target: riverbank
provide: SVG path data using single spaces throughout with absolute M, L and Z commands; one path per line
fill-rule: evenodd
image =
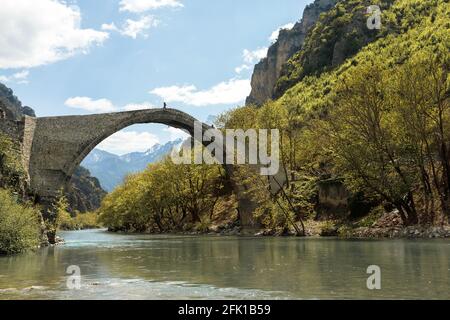
M 432 226 L 426 227 L 420 226 L 402 227 L 404 226 L 381 227 L 376 226 L 370 227 L 355 227 L 350 223 L 340 224 L 328 221 L 321 221 L 307 220 L 305 224 L 306 238 L 335 238 L 344 240 L 355 239 L 450 239 L 450 226 L 444 226 L 440 227 Z M 163 233 L 158 235 L 189 236 L 205 236 L 205 235 L 226 237 L 233 236 L 268 237 L 298 237 L 293 230 L 286 231 L 280 230 L 275 230 L 259 229 L 256 231 L 243 233 L 240 227 L 233 223 L 231 227 L 223 226 L 219 227 L 215 227 L 205 231 L 190 231 Z M 108 232 L 125 235 L 151 235 L 151 233 L 134 233 L 109 231 Z

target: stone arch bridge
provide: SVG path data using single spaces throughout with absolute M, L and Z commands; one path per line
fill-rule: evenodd
M 131 125 L 149 123 L 157 123 L 188 131 L 192 136 L 194 132 L 194 124 L 197 120 L 186 113 L 173 109 L 148 109 L 142 110 L 125 112 L 78 116 L 47 117 L 37 118 L 25 117 L 23 124 L 23 157 L 24 165 L 29 174 L 31 190 L 41 204 L 47 205 L 45 210 L 50 216 L 51 205 L 59 194 L 60 190 L 65 188 L 75 170 L 85 157 L 102 141 L 113 134 Z M 231 180 L 238 201 L 241 224 L 244 229 L 251 230 L 257 227 L 253 218 L 254 204 L 245 192 L 246 187 L 233 183 L 234 179 Z M 232 177 L 234 173 L 233 166 L 226 166 L 227 172 Z M 209 125 L 203 124 L 203 131 L 210 129 Z

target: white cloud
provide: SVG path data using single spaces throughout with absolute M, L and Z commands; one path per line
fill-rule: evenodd
M 185 140 L 190 137 L 190 134 L 186 131 L 179 129 L 171 127 L 169 127 L 164 129 L 164 132 L 168 133 L 170 137 L 170 141 L 175 141 L 179 139 Z
M 120 11 L 126 11 L 135 13 L 139 13 L 151 10 L 163 8 L 167 7 L 170 8 L 180 8 L 185 6 L 179 1 L 177 0 L 121 0 L 119 4 L 120 6 Z
M 93 113 L 106 113 L 111 112 L 130 111 L 145 110 L 157 108 L 156 106 L 149 102 L 137 103 L 129 103 L 122 107 L 117 107 L 114 103 L 107 99 L 98 99 L 96 100 L 89 97 L 71 97 L 65 101 L 65 106 L 72 108 L 81 109 Z
M 109 24 L 102 24 L 101 29 L 107 31 L 119 31 L 118 27 L 116 26 L 114 22 L 113 22 Z
M 121 155 L 127 154 L 133 152 L 145 152 L 159 142 L 158 138 L 154 135 L 148 132 L 124 131 L 120 131 L 106 139 L 97 146 L 97 148 L 114 154 Z
M 145 32 L 153 27 L 159 26 L 160 21 L 152 16 L 150 15 L 148 16 L 144 16 L 137 20 L 127 19 L 121 28 L 117 27 L 114 22 L 109 24 L 103 24 L 101 27 L 102 30 L 119 32 L 120 34 L 136 39 L 140 35 L 147 38 L 148 34 Z
M 0 68 L 29 68 L 51 63 L 68 58 L 78 53 L 85 53 L 94 45 L 103 43 L 108 37 L 108 33 L 90 29 L 84 29 L 80 28 L 81 20 L 81 14 L 78 8 L 74 6 L 69 6 L 63 2 L 58 0 L 2 0 L 0 14 Z
M 27 84 L 28 82 L 29 71 L 28 70 L 24 70 L 13 74 L 10 76 L 0 76 L 0 82 L 6 82 L 4 83 L 10 82 L 14 82 L 20 84 Z
M 138 35 L 143 35 L 141 36 L 146 37 L 148 36 L 145 32 L 149 29 L 153 27 L 155 27 L 159 24 L 159 20 L 156 19 L 152 16 L 146 16 L 144 17 L 143 17 L 138 20 L 127 19 L 123 27 L 119 32 L 123 35 L 128 36 L 134 39 L 136 39 Z
M 207 90 L 198 90 L 194 85 L 162 87 L 151 90 L 150 93 L 160 97 L 167 102 L 179 102 L 190 105 L 197 106 L 201 106 L 225 104 L 233 104 L 243 102 L 250 92 L 251 90 L 250 80 L 231 79 L 230 81 L 220 83 Z
M 94 100 L 88 97 L 73 97 L 65 100 L 65 105 L 69 107 L 74 108 L 80 109 L 94 113 L 98 113 L 113 112 L 117 111 L 117 109 L 110 100 L 106 99 L 102 99 Z
M 275 42 L 278 38 L 280 31 L 283 30 L 287 29 L 288 30 L 292 29 L 294 27 L 295 23 L 289 23 L 287 24 L 282 26 L 275 30 L 271 35 L 269 39 L 271 42 Z
M 251 70 L 251 66 L 246 64 L 244 64 L 240 66 L 235 68 L 235 72 L 238 74 L 240 74 L 244 71 L 249 70 Z
M 141 110 L 152 109 L 156 108 L 154 105 L 148 102 L 143 102 L 145 103 L 136 104 L 132 103 L 125 106 L 123 108 L 124 111 L 132 111 Z
M 240 74 L 245 71 L 251 70 L 253 66 L 254 65 L 261 60 L 267 56 L 268 47 L 263 47 L 252 51 L 245 49 L 242 54 L 242 57 L 245 63 L 240 66 L 235 68 L 235 73 Z
M 258 62 L 262 59 L 266 57 L 267 55 L 268 48 L 266 47 L 262 47 L 264 48 L 260 48 L 253 51 L 246 49 L 243 52 L 243 58 L 245 63 L 250 64 L 254 64 Z
M 268 47 L 262 47 L 255 50 L 244 49 L 242 55 L 244 62 L 241 66 L 235 68 L 235 73 L 240 74 L 245 71 L 251 70 L 254 65 L 266 57 L 268 52 Z M 289 23 L 280 27 L 271 34 L 270 39 L 272 42 L 276 41 L 278 37 L 281 30 L 286 29 L 292 29 L 296 23 Z
M 28 70 L 23 70 L 23 71 L 13 74 L 13 78 L 19 80 L 23 80 L 28 78 L 29 72 Z

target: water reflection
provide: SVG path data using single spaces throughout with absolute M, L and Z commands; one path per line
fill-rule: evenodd
M 450 298 L 450 242 L 441 240 L 425 241 L 351 241 L 316 239 L 274 238 L 237 238 L 115 235 L 100 231 L 86 231 L 64 233 L 67 245 L 18 256 L 0 258 L 0 298 L 121 299 L 177 299 L 214 298 L 218 299 L 235 298 L 243 299 L 292 298 L 300 299 L 413 298 Z M 70 291 L 66 289 L 66 268 L 71 265 L 78 265 L 82 271 L 82 291 Z M 382 271 L 382 291 L 369 291 L 366 287 L 368 265 L 379 265 Z

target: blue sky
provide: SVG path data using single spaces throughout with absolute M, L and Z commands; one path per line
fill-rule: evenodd
M 216 115 L 232 107 L 243 104 L 245 97 L 249 92 L 249 81 L 254 65 L 264 54 L 275 35 L 274 30 L 299 20 L 305 6 L 311 0 L 138 0 L 3 0 L 0 12 L 0 81 L 11 87 L 24 104 L 33 107 L 39 116 L 70 115 L 129 110 L 144 107 L 160 107 L 163 101 L 168 101 L 169 105 L 189 113 L 203 121 L 210 115 Z M 131 151 L 143 151 L 155 143 L 163 143 L 176 137 L 179 133 L 159 125 L 141 125 L 127 128 L 101 145 L 103 149 L 119 154 Z

